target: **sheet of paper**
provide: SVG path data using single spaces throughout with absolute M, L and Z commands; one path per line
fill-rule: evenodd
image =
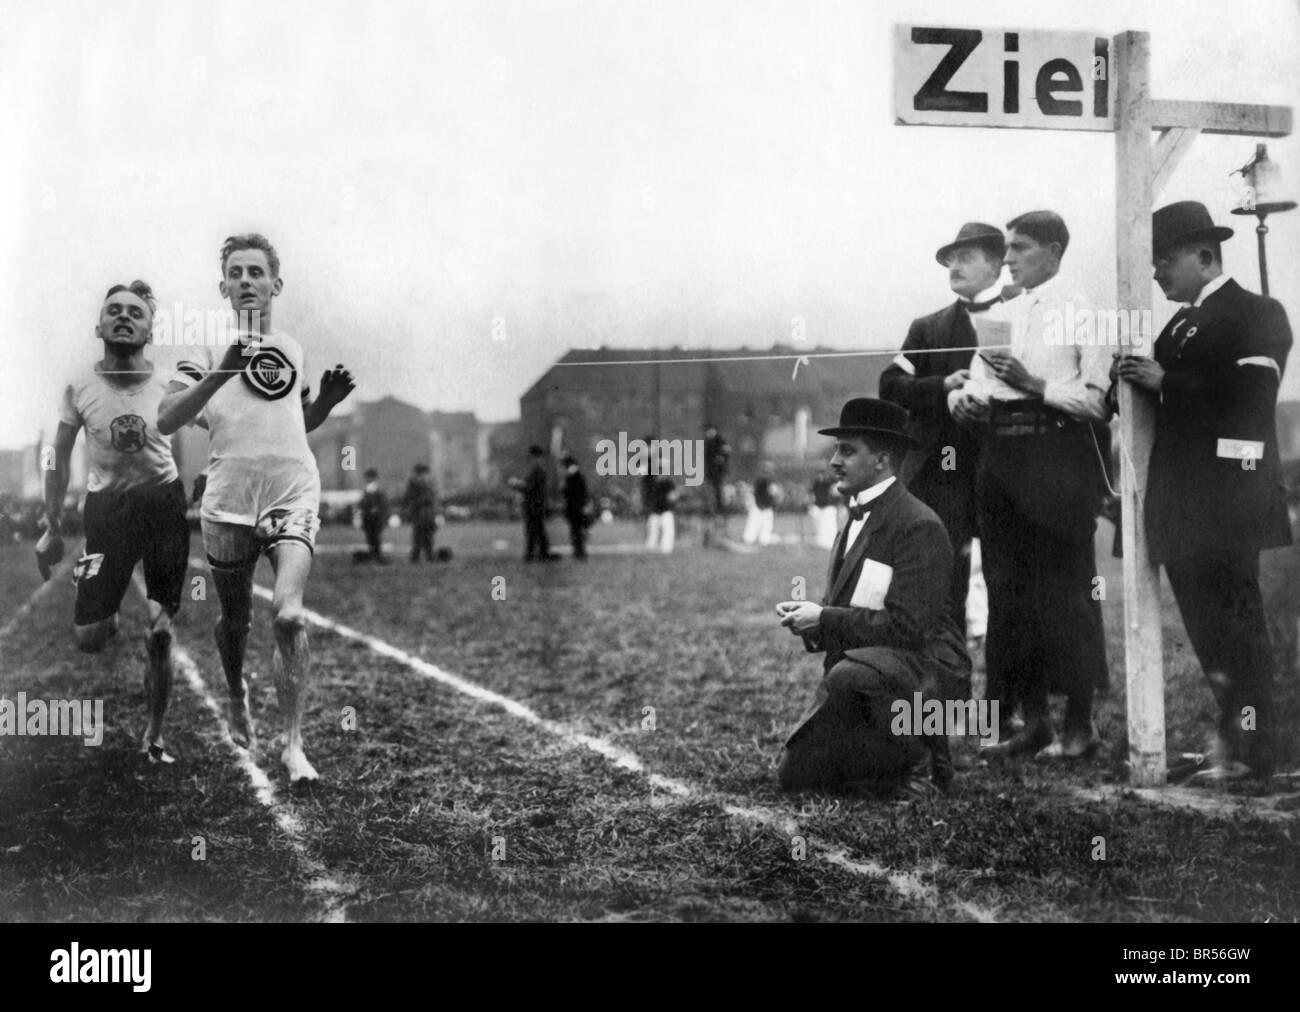
M 892 579 L 893 567 L 867 558 L 863 564 L 850 604 L 854 607 L 860 607 L 872 610 L 880 610 L 884 608 L 885 599 Z
M 1011 344 L 1011 324 L 1010 320 L 991 318 L 986 314 L 971 314 L 971 320 L 974 327 L 980 348 L 999 347 L 1004 349 Z

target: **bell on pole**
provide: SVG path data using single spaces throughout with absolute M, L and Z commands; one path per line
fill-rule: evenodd
M 1257 231 L 1261 289 L 1262 294 L 1269 295 L 1265 241 L 1268 230 L 1265 220 L 1269 214 L 1287 211 L 1295 208 L 1297 203 L 1285 189 L 1280 168 L 1277 163 L 1268 158 L 1266 144 L 1258 143 L 1252 160 L 1229 175 L 1241 174 L 1246 184 L 1246 189 L 1237 207 L 1230 212 L 1237 215 L 1255 215 L 1258 219 Z

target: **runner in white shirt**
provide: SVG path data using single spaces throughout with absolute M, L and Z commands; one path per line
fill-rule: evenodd
M 317 398 L 313 402 L 305 378 L 303 350 L 296 341 L 271 327 L 272 301 L 283 289 L 278 256 L 267 238 L 255 233 L 229 237 L 221 249 L 222 279 L 219 289 L 237 315 L 239 341 L 230 343 L 219 358 L 207 347 L 181 362 L 159 410 L 159 429 L 168 434 L 202 413 L 211 435 L 206 487 L 200 511 L 204 542 L 223 612 L 214 632 L 230 694 L 231 732 L 237 743 L 252 750 L 256 741 L 242 669 L 251 619 L 253 575 L 260 553 L 267 552 L 274 568 L 273 621 L 276 649 L 273 665 L 279 704 L 289 719 L 288 741 L 281 755 L 291 782 L 318 778 L 303 750 L 301 724 L 310 677 L 310 662 L 302 602 L 318 527 L 320 477 L 306 438 L 355 387 L 350 374 L 341 365 L 325 372 Z
M 169 380 L 142 352 L 152 338 L 154 299 L 148 284 L 139 281 L 110 288 L 101 309 L 97 332 L 105 347 L 100 361 L 82 370 L 64 390 L 54 448 L 54 468 L 46 473 L 44 490 L 47 528 L 36 549 L 43 577 L 62 558 L 61 515 L 70 475 L 71 454 L 79 431 L 84 427 L 90 468 L 84 515 L 86 544 L 74 570 L 76 643 L 83 652 L 98 653 L 118 629 L 118 612 L 137 562 L 143 562 L 148 612 L 146 693 L 149 715 L 142 746 L 151 763 L 172 763 L 163 745 L 162 726 L 173 680 L 171 619 L 179 608 L 188 560 L 189 531 L 185 515 L 185 498 L 170 445 L 157 426 L 158 410 Z

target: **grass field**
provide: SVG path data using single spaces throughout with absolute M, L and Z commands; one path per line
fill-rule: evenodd
M 438 539 L 456 552 L 451 563 L 413 568 L 404 561 L 407 531 L 394 531 L 392 566 L 353 566 L 351 530 L 325 530 L 306 605 L 372 641 L 318 627 L 311 632 L 317 682 L 307 716 L 307 749 L 323 780 L 291 792 L 280 767 L 267 602 L 260 598 L 249 648 L 261 742 L 252 758 L 272 782 L 260 795 L 203 698 L 179 672 L 168 725 L 173 767 L 148 767 L 134 749 L 143 724 L 143 600 L 134 589 L 124 605 L 122 633 L 102 656 L 84 657 L 70 643 L 72 589 L 65 572 L 14 618 L 39 585 L 28 544 L 0 549 L 0 694 L 103 699 L 107 728 L 100 748 L 70 738 L 0 737 L 0 917 L 9 920 L 1116 920 L 1300 920 L 1300 800 L 1258 781 L 1198 795 L 1220 800 L 1216 811 L 1157 804 L 1126 793 L 1120 582 L 1106 523 L 1099 532 L 1099 563 L 1112 591 L 1105 605 L 1113 690 L 1098 706 L 1103 754 L 1068 770 L 1026 762 L 985 765 L 972 739 L 955 744 L 961 772 L 947 799 L 903 805 L 779 794 L 773 772 L 784 734 L 815 690 L 821 663 L 778 625 L 771 609 L 800 576 L 819 595 L 827 556 L 813 547 L 786 543 L 749 556 L 703 550 L 689 527 L 671 557 L 638 554 L 636 524 L 596 528 L 591 561 L 524 566 L 518 525 L 453 524 Z M 1300 557 L 1292 549 L 1265 556 L 1267 598 L 1276 626 L 1286 770 L 1300 765 L 1300 704 L 1294 648 Z M 1166 694 L 1170 754 L 1199 749 L 1216 711 L 1166 594 Z M 225 698 L 211 633 L 218 609 L 214 594 L 181 609 L 177 639 L 214 698 Z M 499 695 L 483 699 L 447 682 L 452 675 Z

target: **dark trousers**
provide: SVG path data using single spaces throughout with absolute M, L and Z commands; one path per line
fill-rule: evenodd
M 1100 601 L 1094 596 L 1096 571 L 1093 538 L 1095 523 L 1087 504 L 1063 500 L 1056 515 L 1038 505 L 1030 516 L 1019 497 L 993 474 L 982 475 L 977 495 L 983 569 L 988 590 L 989 618 L 985 645 L 988 685 L 985 698 L 1000 700 L 1000 713 L 1009 718 L 1016 706 L 1021 706 L 1027 719 L 1049 716 L 1049 691 L 1063 692 L 1068 698 L 1065 730 L 1090 731 L 1094 692 L 1107 684 L 1107 667 Z M 1028 448 L 1035 436 L 1019 440 Z
M 412 543 L 410 555 L 410 562 L 418 562 L 422 553 L 431 563 L 434 559 L 433 541 L 436 529 L 436 522 L 431 521 L 415 521 L 412 526 Z
M 566 516 L 569 529 L 574 558 L 581 559 L 587 557 L 585 542 L 587 523 L 586 517 L 581 514 Z
M 546 529 L 544 511 L 527 511 L 524 516 L 526 541 L 525 560 L 531 560 L 535 557 L 544 559 L 551 554 L 549 541 Z
M 934 511 L 947 530 L 953 553 L 953 567 L 950 588 L 950 609 L 964 641 L 967 627 L 966 608 L 969 591 L 971 564 L 971 545 L 975 532 L 974 501 L 974 480 L 958 481 L 927 480 L 928 475 L 920 474 L 909 485 L 909 490 Z
M 1225 550 L 1167 562 L 1165 567 L 1191 644 L 1221 711 L 1219 731 L 1233 758 L 1244 762 L 1258 773 L 1271 773 L 1274 763 L 1272 690 L 1273 660 L 1260 589 L 1258 552 L 1246 550 Z M 1253 708 L 1253 730 L 1241 726 L 1250 720 L 1248 707 Z
M 367 518 L 363 520 L 362 525 L 369 551 L 372 560 L 379 560 L 382 556 L 381 544 L 384 521 L 379 518 Z
M 777 776 L 782 788 L 789 791 L 816 788 L 831 790 L 857 788 L 883 793 L 902 782 L 917 763 L 926 760 L 929 754 L 926 738 L 892 733 L 894 700 L 903 699 L 911 705 L 921 682 L 886 648 L 860 651 L 863 662 L 845 658 L 836 663 L 826 675 L 818 697 L 824 697 L 819 708 L 794 734 L 787 743 Z

